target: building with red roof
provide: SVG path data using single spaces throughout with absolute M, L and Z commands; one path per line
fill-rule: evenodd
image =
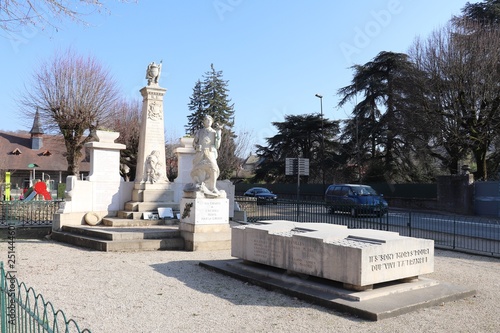
M 68 166 L 66 158 L 66 149 L 63 137 L 59 135 L 48 135 L 44 133 L 40 125 L 39 113 L 37 112 L 30 132 L 6 132 L 0 131 L 0 182 L 3 183 L 5 178 L 5 172 L 9 171 L 11 174 L 11 188 L 15 199 L 18 198 L 15 193 L 21 193 L 22 189 L 32 186 L 34 179 L 44 180 L 48 183 L 51 190 L 57 189 L 57 183 L 65 183 L 68 174 L 67 170 Z M 80 172 L 82 178 L 89 174 L 90 167 L 88 154 L 84 152 L 80 165 Z

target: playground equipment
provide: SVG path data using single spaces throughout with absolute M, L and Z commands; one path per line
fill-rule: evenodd
M 10 176 L 10 172 L 5 172 L 5 183 L 1 183 L 2 186 L 4 190 L 4 200 L 9 201 L 10 201 L 11 191 Z M 1 191 L 0 193 L 1 195 Z
M 51 196 L 48 190 L 47 191 L 47 186 L 45 182 L 39 181 L 41 182 L 38 182 L 26 192 L 26 197 L 23 201 L 31 201 L 37 195 L 42 195 L 45 200 L 52 200 Z

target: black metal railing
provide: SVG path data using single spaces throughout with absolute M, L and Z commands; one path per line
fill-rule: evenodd
M 53 216 L 58 210 L 63 202 L 62 200 L 44 201 L 22 201 L 17 200 L 13 201 L 0 201 L 0 226 L 7 226 L 14 223 L 17 226 L 52 226 Z
M 471 216 L 466 216 L 391 209 L 385 214 L 377 214 L 377 210 L 370 207 L 361 208 L 357 206 L 356 214 L 352 214 L 351 209 L 341 209 L 333 211 L 322 202 L 316 201 L 310 201 L 278 200 L 276 205 L 258 203 L 255 198 L 241 197 L 234 198 L 241 209 L 246 212 L 247 223 L 269 220 L 287 220 L 299 222 L 311 222 L 336 224 L 358 229 L 373 229 L 397 232 L 403 236 L 432 239 L 436 242 L 434 247 L 491 256 L 500 257 L 500 219 Z

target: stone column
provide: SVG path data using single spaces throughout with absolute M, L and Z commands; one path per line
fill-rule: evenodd
M 136 173 L 132 195 L 132 203 L 128 206 L 135 212 L 149 212 L 164 207 L 170 207 L 177 210 L 178 204 L 174 203 L 173 198 L 174 192 L 171 188 L 171 184 L 168 179 L 166 173 L 164 122 L 163 97 L 166 90 L 154 82 L 140 90 L 143 97 L 142 117 Z
M 156 157 L 162 165 L 157 168 L 158 176 L 155 183 L 159 184 L 164 183 L 168 183 L 168 179 L 166 175 L 166 169 L 164 125 L 163 99 L 166 89 L 162 88 L 157 85 L 143 87 L 140 91 L 143 98 L 142 119 L 139 146 L 135 181 L 136 185 L 150 182 L 147 176 L 147 158 L 154 152 L 158 152 Z

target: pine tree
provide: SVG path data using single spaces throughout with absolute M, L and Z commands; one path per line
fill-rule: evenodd
M 188 125 L 185 125 L 186 133 L 188 135 L 194 135 L 195 131 L 199 128 L 202 120 L 205 114 L 205 105 L 206 103 L 203 98 L 202 85 L 201 81 L 199 79 L 194 86 L 193 90 L 193 94 L 188 105 L 191 114 L 187 116 L 188 118 Z
M 193 94 L 190 98 L 190 102 L 188 106 L 191 113 L 188 117 L 188 125 L 185 126 L 187 133 L 192 135 L 198 129 L 202 128 L 202 120 L 207 114 L 213 117 L 214 123 L 218 123 L 231 129 L 234 125 L 234 106 L 228 96 L 228 81 L 223 80 L 223 76 L 222 71 L 215 71 L 213 64 L 211 64 L 211 70 L 205 73 L 203 77 L 203 82 L 197 81 L 193 90 Z
M 185 127 L 187 134 L 192 135 L 199 129 L 203 127 L 202 123 L 203 119 L 206 115 L 210 115 L 214 120 L 214 124 L 219 124 L 223 126 L 223 138 L 219 154 L 218 163 L 220 170 L 220 179 L 225 179 L 229 178 L 238 166 L 239 161 L 235 154 L 235 140 L 236 136 L 232 129 L 234 125 L 234 106 L 228 96 L 228 81 L 224 80 L 222 71 L 215 71 L 213 64 L 211 64 L 211 70 L 205 73 L 202 81 L 198 80 L 195 85 L 190 101 L 188 105 L 191 114 L 187 116 L 189 122 Z
M 234 110 L 233 108 L 234 104 L 228 104 L 232 101 L 228 97 L 228 88 L 227 90 L 228 81 L 224 81 L 222 78 L 222 71 L 215 71 L 213 64 L 211 64 L 211 71 L 207 72 L 203 83 L 203 96 L 206 103 L 206 113 L 213 117 L 215 123 L 223 124 L 227 127 L 232 128 L 234 124 Z

